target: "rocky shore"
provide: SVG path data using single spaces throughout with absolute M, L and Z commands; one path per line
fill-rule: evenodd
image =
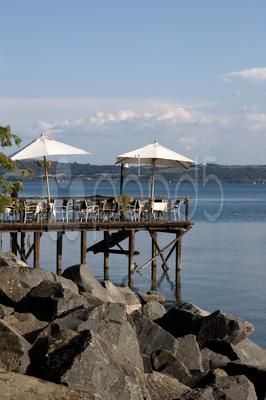
M 163 297 L 155 293 L 136 294 L 128 288 L 119 288 L 108 281 L 101 285 L 94 277 L 86 265 L 78 265 L 67 268 L 61 277 L 41 269 L 32 269 L 20 261 L 11 253 L 0 253 L 0 400 L 196 400 L 266 400 L 266 351 L 247 338 L 254 330 L 252 324 L 220 310 L 209 313 L 187 302 L 170 309 L 165 308 Z

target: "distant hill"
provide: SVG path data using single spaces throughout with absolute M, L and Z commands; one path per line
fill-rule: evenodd
M 266 183 L 266 165 L 230 165 L 208 164 L 205 166 L 201 165 L 193 167 L 186 171 L 170 168 L 157 168 L 157 173 L 163 174 L 165 178 L 174 182 L 179 179 L 183 174 L 187 174 L 194 179 L 202 182 L 207 176 L 214 175 L 223 183 Z M 120 175 L 120 166 L 112 165 L 98 165 L 74 163 L 63 163 L 53 162 L 53 165 L 48 174 L 61 179 L 73 177 L 83 179 L 96 179 L 103 175 L 109 177 L 119 179 Z M 34 159 L 29 161 L 22 161 L 18 164 L 20 169 L 30 168 L 33 172 L 33 179 L 40 179 L 43 175 L 43 170 Z M 150 175 L 150 168 L 146 166 L 139 167 L 131 167 L 125 170 L 125 174 L 137 174 L 143 180 L 147 179 Z M 18 170 L 10 174 L 11 179 L 21 177 L 20 171 Z M 0 168 L 0 174 L 5 174 L 4 170 Z M 30 179 L 28 178 L 21 178 L 23 179 Z

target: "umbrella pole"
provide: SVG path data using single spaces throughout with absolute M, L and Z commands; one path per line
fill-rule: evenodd
M 50 193 L 49 182 L 48 175 L 47 160 L 45 155 L 43 159 L 44 161 L 44 169 L 46 185 L 47 193 L 47 199 L 48 205 L 49 207 L 50 199 Z
M 151 206 L 154 199 L 154 188 L 155 174 L 155 170 L 156 160 L 154 159 L 152 159 L 152 170 L 151 185 Z
M 124 178 L 123 173 L 124 169 L 124 165 L 122 162 L 121 166 L 120 175 L 120 197 L 123 193 L 123 185 L 124 181 L 123 183 Z

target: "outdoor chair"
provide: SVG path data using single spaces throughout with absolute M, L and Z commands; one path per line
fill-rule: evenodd
M 129 204 L 127 208 L 127 218 L 131 221 L 135 221 L 133 222 L 140 221 L 141 217 L 142 209 L 144 208 L 144 204 L 142 203 L 138 200 L 135 200 Z
M 31 222 L 39 222 L 41 217 L 42 207 L 42 203 L 40 202 L 36 203 L 25 203 L 24 210 L 24 223 Z
M 181 217 L 180 214 L 180 210 L 181 200 L 176 200 L 172 207 L 172 209 L 174 217 L 174 221 L 180 221 Z
M 108 199 L 104 202 L 103 207 L 101 213 L 101 217 L 103 221 L 107 221 L 120 219 L 119 218 L 119 205 L 117 201 L 115 199 L 111 198 L 109 199 Z
M 85 200 L 81 203 L 80 208 L 80 220 L 81 222 L 85 221 L 86 222 L 91 221 L 95 222 L 99 220 L 99 205 L 95 204 L 95 203 L 88 200 Z

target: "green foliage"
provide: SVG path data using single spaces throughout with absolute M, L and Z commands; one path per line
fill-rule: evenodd
M 53 166 L 53 162 L 49 160 L 39 160 L 38 162 L 37 160 L 37 165 L 43 169 L 46 166 L 47 169 L 51 169 Z
M 0 178 L 0 212 L 2 212 L 6 207 L 12 203 L 12 197 L 16 197 L 19 191 L 21 191 L 23 187 L 21 182 L 10 182 L 2 176 Z M 0 145 L 2 149 L 16 145 L 18 146 L 21 142 L 21 139 L 17 135 L 12 133 L 9 125 L 5 126 L 0 126 Z M 14 170 L 17 168 L 17 164 L 2 152 L 0 152 L 0 166 L 5 170 Z

